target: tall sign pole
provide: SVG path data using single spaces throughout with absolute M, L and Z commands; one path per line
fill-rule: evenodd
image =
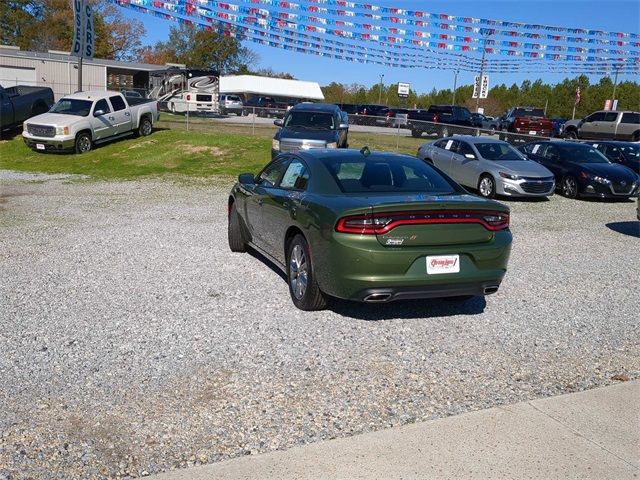
M 93 15 L 91 7 L 85 0 L 73 0 L 74 30 L 71 54 L 78 57 L 78 80 L 77 91 L 83 91 L 83 80 L 82 76 L 83 70 L 83 58 L 93 58 L 94 48 L 94 32 Z
M 613 88 L 612 100 L 615 101 L 616 97 L 616 93 L 618 80 L 619 69 L 623 67 L 623 65 L 617 64 L 615 66 L 614 64 L 615 72 L 615 76 Z
M 457 85 L 457 77 L 459 72 L 460 71 L 456 70 L 454 72 L 454 81 L 453 88 L 452 101 L 452 105 L 455 105 L 455 101 Z
M 478 94 L 476 98 L 476 104 L 475 111 L 478 113 L 479 103 L 481 96 L 482 89 L 484 78 L 484 73 L 486 50 L 486 45 L 487 39 L 494 33 L 490 30 L 487 30 L 484 34 L 482 55 L 480 69 L 480 74 L 478 78 L 477 87 L 477 92 Z

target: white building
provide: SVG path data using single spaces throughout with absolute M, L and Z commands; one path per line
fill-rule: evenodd
M 8 87 L 20 84 L 24 85 L 45 86 L 52 88 L 56 100 L 63 96 L 77 91 L 78 71 L 78 59 L 65 52 L 51 51 L 46 53 L 26 51 L 10 46 L 0 46 L 0 85 Z M 173 69 L 184 68 L 184 65 L 158 65 L 99 59 L 83 60 L 82 84 L 83 90 L 99 90 L 103 89 L 126 90 L 136 90 L 146 94 L 163 82 L 164 74 Z M 324 96 L 317 82 L 293 80 L 246 75 L 220 77 L 220 93 L 241 94 L 245 99 L 258 95 L 280 98 L 319 101 L 324 100 Z
M 0 85 L 7 87 L 18 85 L 46 86 L 52 88 L 56 100 L 65 95 L 77 91 L 78 71 L 78 58 L 65 52 L 51 51 L 46 53 L 38 52 L 23 51 L 16 47 L 0 46 Z M 168 66 L 146 64 L 99 59 L 83 59 L 82 84 L 84 90 L 98 90 L 110 88 L 120 90 L 148 90 L 152 86 L 152 72 L 161 73 L 167 70 Z

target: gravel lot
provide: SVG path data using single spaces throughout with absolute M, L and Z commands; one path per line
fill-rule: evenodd
M 434 300 L 374 306 L 337 302 L 329 312 L 303 313 L 292 306 L 285 282 L 258 256 L 229 253 L 226 242 L 226 194 L 231 183 L 149 181 L 98 183 L 72 178 L 0 172 L 0 479 L 106 478 L 136 476 L 337 437 L 504 404 L 616 383 L 612 378 L 640 378 L 639 229 L 634 202 L 611 203 L 572 201 L 556 196 L 547 202 L 511 202 L 514 245 L 510 269 L 498 295 L 459 304 Z

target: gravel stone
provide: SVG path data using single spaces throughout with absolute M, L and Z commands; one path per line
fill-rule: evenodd
M 92 182 L 72 177 L 0 172 L 0 479 L 130 478 L 289 447 L 515 402 L 593 388 L 640 377 L 638 272 L 640 236 L 634 202 L 573 201 L 557 196 L 538 202 L 510 201 L 514 242 L 509 271 L 498 294 L 461 303 L 432 300 L 373 306 L 336 301 L 329 311 L 306 313 L 293 307 L 285 281 L 258 255 L 229 253 L 226 238 L 226 199 L 232 180 Z

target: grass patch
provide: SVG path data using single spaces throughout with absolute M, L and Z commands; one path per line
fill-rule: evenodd
M 251 125 L 236 125 L 204 121 L 190 124 L 190 130 L 186 131 L 184 124 L 163 121 L 157 124 L 157 129 L 148 137 L 123 139 L 99 146 L 87 153 L 80 155 L 67 153 L 63 154 L 34 152 L 25 146 L 20 135 L 16 135 L 13 139 L 0 141 L 0 169 L 58 174 L 82 174 L 97 179 L 126 180 L 145 176 L 176 175 L 198 177 L 236 176 L 244 172 L 257 172 L 270 161 L 271 139 L 275 131 L 275 126 L 256 126 L 255 135 L 250 131 Z M 416 139 L 404 136 L 398 137 L 371 133 L 349 132 L 350 147 L 358 149 L 367 144 L 370 149 L 394 151 L 413 154 L 426 139 Z

